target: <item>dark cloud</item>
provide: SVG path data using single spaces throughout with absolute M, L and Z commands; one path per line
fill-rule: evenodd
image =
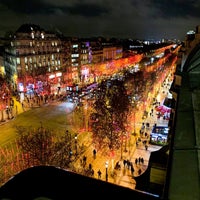
M 160 17 L 174 19 L 172 18 L 181 17 L 185 18 L 188 17 L 200 17 L 200 2 L 195 0 L 155 0 L 151 0 L 149 6 L 152 6 L 156 8 L 158 12 L 154 13 L 155 16 Z
M 69 8 L 67 8 L 67 11 L 71 12 L 70 13 L 70 14 L 82 16 L 87 17 L 95 17 L 102 16 L 102 14 L 104 14 L 109 13 L 109 9 L 104 6 L 97 5 L 93 4 L 83 4 L 79 3 Z
M 108 8 L 105 6 L 100 5 L 96 4 L 86 3 L 77 3 L 73 5 L 69 6 L 61 6 L 57 5 L 57 6 L 44 1 L 38 0 L 20 0 L 20 2 L 15 0 L 1 0 L 1 4 L 3 5 L 15 13 L 24 14 L 34 15 L 37 14 L 57 14 L 59 10 L 63 13 L 74 15 L 77 15 L 85 17 L 97 17 L 109 12 Z
M 1 0 L 1 4 L 11 11 L 12 11 L 17 14 L 17 13 L 22 14 L 36 14 L 40 13 L 47 14 L 51 13 L 54 9 L 54 7 L 52 7 L 48 4 L 42 1 L 38 0 L 22 0 L 18 1 L 14 0 Z
M 184 38 L 187 31 L 196 27 L 200 20 L 200 0 L 147 0 L 143 1 L 139 0 L 62 0 L 0 0 L 0 18 L 2 19 L 0 25 L 0 36 L 4 35 L 4 32 L 12 30 L 15 31 L 24 23 L 31 23 L 39 25 L 43 28 L 55 27 L 68 36 L 88 37 L 95 36 L 125 37 L 150 38 Z

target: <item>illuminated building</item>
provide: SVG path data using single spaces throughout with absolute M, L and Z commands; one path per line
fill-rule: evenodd
M 26 92 L 30 94 L 35 93 L 45 93 L 56 92 L 56 91 L 60 85 L 62 73 L 63 57 L 63 49 L 62 42 L 59 37 L 56 36 L 56 34 L 49 31 L 46 31 L 39 26 L 31 24 L 23 24 L 14 34 L 11 38 L 10 42 L 5 48 L 5 60 L 4 58 L 6 73 L 8 78 L 13 89 L 17 90 L 20 92 Z

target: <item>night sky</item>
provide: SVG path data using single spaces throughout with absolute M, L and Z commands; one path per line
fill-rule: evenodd
M 66 36 L 87 37 L 97 36 L 123 38 L 144 39 L 159 39 L 163 38 L 172 39 L 184 39 L 186 34 L 190 30 L 195 30 L 196 26 L 200 24 L 200 0 L 0 0 L 0 17 L 1 21 L 0 26 L 0 36 L 4 36 L 6 32 L 10 31 L 15 32 L 22 24 L 29 23 L 39 25 L 43 28 L 49 30 L 57 30 L 61 32 Z

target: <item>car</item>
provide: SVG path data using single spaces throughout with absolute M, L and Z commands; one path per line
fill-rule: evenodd
M 167 135 L 159 134 L 151 133 L 150 135 L 151 141 L 156 142 L 166 142 L 167 140 Z
M 152 130 L 151 134 L 150 135 L 150 141 L 154 143 L 166 143 L 168 139 L 168 136 L 169 128 L 165 126 L 157 126 L 155 125 Z

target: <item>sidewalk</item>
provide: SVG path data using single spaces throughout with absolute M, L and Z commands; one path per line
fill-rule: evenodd
M 131 158 L 131 162 L 133 163 L 134 169 L 135 170 L 133 176 L 132 175 L 130 169 L 123 167 L 123 169 L 119 172 L 117 177 L 116 184 L 126 187 L 128 187 L 132 189 L 136 189 L 135 188 L 136 183 L 133 177 L 135 177 L 139 176 L 139 169 L 141 169 L 141 174 L 145 172 L 148 166 L 149 159 L 151 152 L 156 151 L 162 147 L 160 146 L 149 145 L 148 150 L 146 150 L 144 146 L 141 145 L 140 147 L 137 147 L 133 153 L 133 155 Z M 135 164 L 135 160 L 139 158 L 143 158 L 144 159 L 144 163 Z
M 14 118 L 19 114 L 25 111 L 22 110 L 22 107 L 18 101 L 17 102 L 15 97 L 12 97 L 12 98 L 14 101 L 14 107 L 13 105 L 12 110 L 9 111 L 9 115 L 6 110 L 5 108 L 2 112 L 1 110 L 0 125 L 2 125 L 8 122 Z
M 93 154 L 94 147 L 92 143 L 90 135 L 86 135 L 88 136 L 84 139 L 83 143 L 86 147 L 84 154 L 87 158 L 86 164 L 83 168 L 82 161 L 83 155 L 76 160 L 73 164 L 74 170 L 78 173 L 83 175 L 90 176 L 93 178 L 100 179 L 106 181 L 106 170 L 107 172 L 108 176 L 107 180 L 108 182 L 133 189 L 135 189 L 136 182 L 133 178 L 139 176 L 139 169 L 141 169 L 141 174 L 147 169 L 150 155 L 151 152 L 157 150 L 161 148 L 161 146 L 152 145 L 148 144 L 148 148 L 146 151 L 144 144 L 139 143 L 137 147 L 133 143 L 128 147 L 126 153 L 123 149 L 123 152 L 119 149 L 114 156 L 111 156 L 110 153 L 105 150 L 100 151 L 96 153 L 96 158 Z M 134 174 L 133 172 L 133 176 L 129 167 L 123 165 L 123 160 L 128 160 L 133 163 L 134 170 Z M 136 158 L 143 158 L 144 162 L 142 163 L 135 163 Z M 114 169 L 116 164 L 118 160 L 121 167 L 121 169 Z M 89 168 L 89 164 L 91 164 L 94 173 L 93 175 L 88 172 L 90 172 Z M 98 173 L 99 169 L 101 172 L 101 178 L 98 177 Z M 108 166 L 107 171 L 105 163 L 108 162 Z

